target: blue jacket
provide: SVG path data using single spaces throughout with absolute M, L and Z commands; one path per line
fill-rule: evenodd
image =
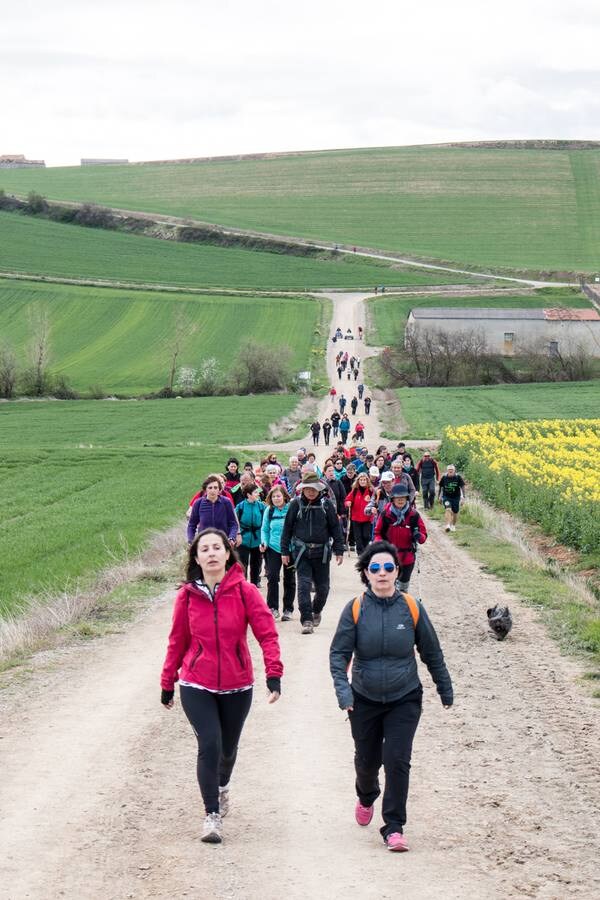
M 289 504 L 288 502 L 280 509 L 268 506 L 264 511 L 262 522 L 261 537 L 261 543 L 265 545 L 278 553 L 281 553 L 281 536 Z
M 237 511 L 242 539 L 242 544 L 246 547 L 252 548 L 260 546 L 261 541 L 261 530 L 265 503 L 258 500 L 251 503 L 246 499 L 237 506 Z
M 193 504 L 187 527 L 187 535 L 188 543 L 192 542 L 197 532 L 209 527 L 220 529 L 226 534 L 229 540 L 235 540 L 239 529 L 238 522 L 231 502 L 227 497 L 219 496 L 214 504 L 203 495 Z
M 419 616 L 416 629 L 407 603 L 399 590 L 390 598 L 379 598 L 368 588 L 362 596 L 360 616 L 355 626 L 353 617 L 351 600 L 343 609 L 330 650 L 330 668 L 340 708 L 345 709 L 353 705 L 354 692 L 370 700 L 383 703 L 396 701 L 419 687 L 420 683 L 414 651 L 415 647 L 432 676 L 443 704 L 452 706 L 453 700 L 452 684 L 435 630 L 423 606 L 419 603 Z M 349 682 L 347 668 L 352 658 L 352 686 Z

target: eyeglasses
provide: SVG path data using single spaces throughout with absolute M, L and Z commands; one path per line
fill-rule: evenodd
M 395 564 L 391 562 L 383 562 L 383 568 L 385 572 L 389 573 L 393 572 L 396 568 Z M 378 563 L 371 563 L 368 568 L 370 572 L 374 574 L 380 571 L 382 564 Z

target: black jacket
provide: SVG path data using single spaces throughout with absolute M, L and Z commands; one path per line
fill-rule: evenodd
M 329 488 L 335 497 L 336 509 L 338 516 L 344 516 L 346 511 L 345 512 L 344 502 L 347 496 L 346 491 L 341 479 L 334 478 L 333 480 L 327 482 Z
M 281 538 L 281 554 L 288 557 L 294 538 L 307 544 L 326 545 L 332 537 L 333 541 L 333 554 L 337 556 L 343 555 L 343 539 L 340 525 L 334 504 L 330 499 L 319 496 L 315 501 L 310 502 L 303 495 L 291 501 L 286 516 Z
M 367 589 L 362 597 L 360 617 L 355 626 L 352 613 L 352 600 L 347 604 L 342 613 L 330 649 L 330 668 L 340 708 L 345 709 L 353 705 L 353 691 L 370 700 L 383 703 L 397 700 L 419 687 L 420 683 L 414 651 L 415 646 L 432 676 L 443 704 L 450 705 L 454 702 L 452 684 L 435 630 L 423 606 L 419 603 L 419 618 L 415 630 L 410 610 L 400 591 L 390 598 L 379 598 Z M 352 685 L 348 682 L 347 668 L 352 658 Z

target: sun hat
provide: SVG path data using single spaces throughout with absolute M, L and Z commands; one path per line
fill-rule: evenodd
M 371 466 L 369 469 L 369 476 L 371 476 L 376 477 L 380 475 L 380 471 L 377 466 Z
M 315 472 L 308 472 L 302 476 L 301 489 L 308 488 L 313 488 L 319 491 L 323 491 L 328 490 L 328 486 L 318 478 Z
M 384 471 L 381 477 L 382 482 L 383 481 L 392 481 L 394 480 L 394 476 L 392 472 L 388 470 Z
M 392 497 L 400 497 L 404 496 L 409 497 L 409 492 L 408 488 L 404 485 L 400 484 L 396 484 L 392 489 L 391 494 Z

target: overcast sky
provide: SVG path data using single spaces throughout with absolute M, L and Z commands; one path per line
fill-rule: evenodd
M 511 138 L 600 138 L 600 4 L 595 0 L 391 0 L 364 2 L 260 0 L 126 0 L 18 0 L 0 0 L 2 115 L 0 122 L 0 153 L 22 153 L 54 165 L 78 165 L 80 157 L 118 157 L 141 160 L 256 152 Z

